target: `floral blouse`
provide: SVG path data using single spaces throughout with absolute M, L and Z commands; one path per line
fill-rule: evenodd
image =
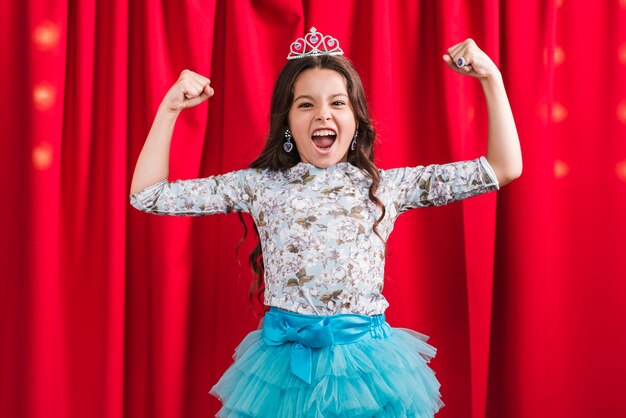
M 347 162 L 341 162 L 327 169 L 301 162 L 291 168 L 281 171 L 245 169 L 206 178 L 168 182 L 164 180 L 131 196 L 131 204 L 137 209 L 161 215 L 208 215 L 238 211 L 251 214 L 259 232 L 265 267 L 265 304 L 298 313 L 325 315 L 352 313 L 371 315 L 383 313 L 389 304 L 382 294 L 384 272 L 385 244 L 373 231 L 373 225 L 381 210 L 367 197 L 371 180 L 367 173 Z M 386 215 L 376 229 L 385 241 L 392 231 L 395 218 L 408 209 L 448 203 L 499 189 L 497 179 L 486 158 L 436 165 L 380 170 L 380 183 L 377 196 L 385 205 Z

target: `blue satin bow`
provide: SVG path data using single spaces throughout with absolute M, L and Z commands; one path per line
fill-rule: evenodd
M 374 317 L 352 314 L 328 316 L 301 315 L 272 308 L 265 315 L 262 334 L 265 344 L 276 346 L 290 342 L 294 342 L 291 349 L 290 369 L 293 374 L 309 384 L 312 380 L 312 348 L 319 348 L 339 344 L 347 344 L 355 342 L 366 337 L 379 338 L 385 338 L 390 330 L 382 314 Z M 380 329 L 373 329 L 373 325 Z

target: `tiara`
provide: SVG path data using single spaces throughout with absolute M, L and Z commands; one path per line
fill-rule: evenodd
M 303 38 L 299 38 L 290 45 L 290 52 L 287 58 L 288 60 L 301 58 L 309 56 L 330 55 L 343 55 L 343 51 L 339 46 L 339 41 L 335 38 L 328 35 L 324 36 L 322 33 L 318 32 L 316 28 L 312 27 L 307 35 Z

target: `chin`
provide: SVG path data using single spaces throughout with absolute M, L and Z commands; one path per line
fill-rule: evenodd
M 347 161 L 347 160 L 344 155 L 344 157 L 326 158 L 315 158 L 307 159 L 306 161 L 315 166 L 321 168 L 327 168 L 332 166 L 338 163 Z M 304 159 L 301 161 L 305 161 Z
M 335 149 L 329 151 L 331 152 L 322 152 L 318 149 L 316 147 L 308 158 L 304 157 L 303 159 L 301 155 L 301 160 L 307 162 L 320 168 L 327 168 L 332 166 L 338 163 L 347 161 L 347 151 L 342 154 Z

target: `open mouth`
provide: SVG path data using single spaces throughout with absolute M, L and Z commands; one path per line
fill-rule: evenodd
M 331 148 L 335 141 L 337 135 L 336 132 L 330 129 L 319 129 L 314 131 L 312 135 L 312 140 L 314 144 L 318 150 L 323 151 L 327 151 Z

